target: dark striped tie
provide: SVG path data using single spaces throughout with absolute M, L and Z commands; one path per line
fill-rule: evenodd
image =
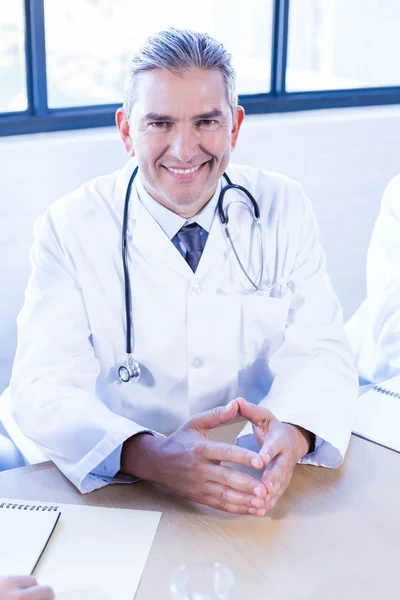
M 185 248 L 186 250 L 185 260 L 194 272 L 196 271 L 203 250 L 200 232 L 202 229 L 196 222 L 182 227 L 177 234 L 178 239 Z

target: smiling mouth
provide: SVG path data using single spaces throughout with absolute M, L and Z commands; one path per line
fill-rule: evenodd
M 193 173 L 199 169 L 202 165 L 199 165 L 199 166 L 187 169 L 180 169 L 167 167 L 168 171 L 178 174 L 186 174 Z
M 209 161 L 207 161 L 197 166 L 185 169 L 179 168 L 169 167 L 165 166 L 164 168 L 172 175 L 179 178 L 184 179 L 189 179 L 195 176 Z

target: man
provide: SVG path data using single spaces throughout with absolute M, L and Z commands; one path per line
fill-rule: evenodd
M 54 600 L 54 594 L 51 588 L 47 586 L 38 585 L 36 578 L 32 576 L 11 576 L 7 577 L 0 577 L 0 600 Z
M 361 381 L 375 383 L 400 374 L 400 209 L 400 176 L 396 176 L 388 185 L 383 195 L 381 209 L 372 235 L 367 258 L 367 297 L 346 325 L 346 331 L 352 347 Z
M 341 463 L 348 444 L 357 382 L 343 330 L 341 310 L 325 273 L 325 262 L 310 204 L 299 185 L 283 177 L 229 164 L 245 113 L 237 103 L 234 73 L 227 50 L 209 36 L 172 28 L 152 37 L 131 61 L 122 108 L 117 111 L 116 122 L 130 160 L 123 170 L 90 183 L 50 207 L 39 227 L 32 252 L 33 272 L 28 286 L 25 305 L 18 319 L 19 339 L 11 386 L 15 415 L 24 433 L 34 440 L 83 493 L 113 482 L 143 479 L 160 483 L 182 497 L 230 512 L 264 516 L 284 493 L 297 462 L 335 467 Z M 234 251 L 222 227 L 217 208 L 224 172 L 256 198 L 261 212 L 262 257 L 252 203 L 241 191 L 230 189 L 223 201 Z M 125 307 L 132 320 L 133 354 L 142 371 L 139 384 L 119 382 L 118 367 L 124 362 L 126 337 L 131 332 L 125 321 Z M 236 445 L 213 443 L 207 439 L 207 430 L 232 420 L 238 413 L 248 421 Z M 127 269 L 131 284 L 125 292 L 121 253 L 121 234 L 126 194 L 130 201 L 127 220 Z M 220 462 L 243 464 L 263 471 L 261 480 L 225 466 Z M 263 277 L 259 289 L 249 283 L 248 276 L 258 284 L 260 271 Z M 127 192 L 136 165 L 139 171 Z

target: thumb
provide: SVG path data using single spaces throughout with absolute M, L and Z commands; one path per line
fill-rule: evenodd
M 255 426 L 259 428 L 264 431 L 268 431 L 271 423 L 275 418 L 272 412 L 267 409 L 267 408 L 253 404 L 248 402 L 242 398 L 237 398 L 238 406 L 238 411 L 241 416 L 250 422 Z
M 204 430 L 212 429 L 231 421 L 235 418 L 238 412 L 238 404 L 237 400 L 232 400 L 225 406 L 220 406 L 194 416 L 187 421 L 187 426 L 193 429 Z

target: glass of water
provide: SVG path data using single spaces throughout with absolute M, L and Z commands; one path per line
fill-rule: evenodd
M 227 567 L 218 563 L 200 563 L 192 564 L 182 565 L 172 573 L 170 581 L 171 600 L 234 600 L 234 594 L 235 580 L 232 571 Z

